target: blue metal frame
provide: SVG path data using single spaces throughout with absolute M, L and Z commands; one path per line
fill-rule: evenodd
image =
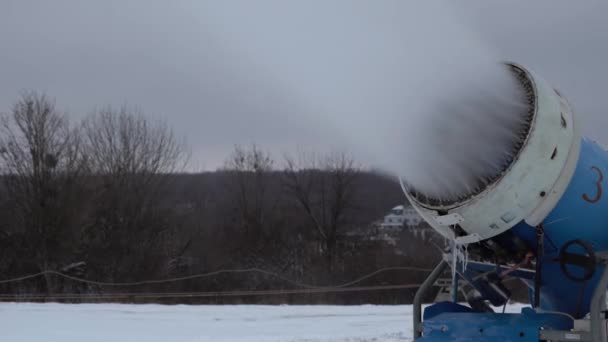
M 529 341 L 536 342 L 540 340 L 540 328 L 555 330 L 570 330 L 573 326 L 573 321 L 565 315 L 546 313 L 537 313 L 529 308 L 524 308 L 520 314 L 471 313 L 470 308 L 449 302 L 430 305 L 425 311 L 425 320 L 423 324 L 423 336 L 416 340 L 425 342 L 440 341 Z

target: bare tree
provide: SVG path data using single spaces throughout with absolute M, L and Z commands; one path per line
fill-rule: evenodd
M 349 216 L 355 208 L 357 181 L 360 169 L 352 158 L 345 153 L 332 153 L 326 156 L 319 156 L 312 154 L 300 153 L 296 159 L 287 155 L 284 176 L 284 184 L 285 188 L 308 218 L 317 238 L 321 243 L 321 250 L 326 259 L 327 267 L 331 269 L 335 256 L 336 249 L 340 235 L 348 225 Z
M 2 115 L 0 130 L 0 159 L 5 189 L 11 203 L 13 211 L 10 230 L 20 236 L 22 255 L 29 255 L 39 270 L 55 269 L 63 263 L 72 261 L 79 232 L 79 221 L 82 217 L 84 203 L 82 193 L 85 168 L 85 160 L 82 153 L 79 132 L 71 127 L 65 115 L 56 110 L 54 102 L 44 95 L 33 92 L 25 92 L 14 105 L 10 113 Z M 54 291 L 52 279 L 46 278 L 46 287 L 49 292 Z
M 145 176 L 139 180 L 147 183 L 153 175 L 164 174 L 180 171 L 186 164 L 187 156 L 184 144 L 178 142 L 170 128 L 163 121 L 151 122 L 139 109 L 123 106 L 119 109 L 107 107 L 93 114 L 84 122 L 85 138 L 87 150 L 93 172 L 102 175 L 122 179 L 134 175 Z
M 282 261 L 272 260 L 282 252 L 278 242 L 280 236 L 276 234 L 277 226 L 275 209 L 279 200 L 272 188 L 277 183 L 272 182 L 274 162 L 270 154 L 253 145 L 247 148 L 236 146 L 224 165 L 223 171 L 226 175 L 226 184 L 229 206 L 235 210 L 230 216 L 235 219 L 229 228 L 234 230 L 235 235 L 241 237 L 240 239 L 228 238 L 228 242 L 232 242 L 232 247 L 247 266 L 254 267 L 281 268 Z
M 250 149 L 246 149 L 240 146 L 236 146 L 232 154 L 224 165 L 224 171 L 228 172 L 229 176 L 228 187 L 234 194 L 234 198 L 239 215 L 240 223 L 246 234 L 258 234 L 263 233 L 266 216 L 269 211 L 267 194 L 270 174 L 272 170 L 274 162 L 269 154 L 259 149 L 256 145 L 252 145 Z
M 148 267 L 161 269 L 151 254 L 163 241 L 163 237 L 173 229 L 169 213 L 171 208 L 163 207 L 161 199 L 168 183 L 170 173 L 179 171 L 185 166 L 187 155 L 184 144 L 178 142 L 170 128 L 163 122 L 152 122 L 138 110 L 124 106 L 118 109 L 107 107 L 91 115 L 83 124 L 85 150 L 96 185 L 95 197 L 97 213 L 90 225 L 92 245 L 97 247 L 98 264 L 108 264 L 106 271 L 116 276 L 135 276 L 136 271 L 145 271 L 144 267 L 138 267 L 138 261 L 149 260 Z M 110 255 L 109 260 L 102 260 L 104 255 Z M 127 263 L 124 258 L 130 258 L 131 262 Z M 158 252 L 154 257 L 159 258 Z

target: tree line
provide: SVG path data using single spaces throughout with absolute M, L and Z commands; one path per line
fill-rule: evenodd
M 48 273 L 43 276 L 12 283 L 0 283 L 0 293 L 14 296 L 135 292 L 179 292 L 281 289 L 294 288 L 285 278 L 300 283 L 323 285 L 343 283 L 382 267 L 403 266 L 431 267 L 438 261 L 440 240 L 431 233 L 422 236 L 404 229 L 396 242 L 374 238 L 373 223 L 394 206 L 405 201 L 395 180 L 364 168 L 346 153 L 297 153 L 278 159 L 256 146 L 236 146 L 221 169 L 213 172 L 184 173 L 189 155 L 187 148 L 165 122 L 151 120 L 137 109 L 126 106 L 101 108 L 75 124 L 44 94 L 26 91 L 0 119 L 0 280 L 51 270 L 80 278 L 120 283 L 151 279 L 165 279 L 221 270 L 257 268 L 277 274 L 279 278 L 260 273 L 221 273 L 208 278 L 132 287 L 110 286 L 77 282 Z M 369 302 L 408 302 L 413 296 L 413 289 L 349 294 L 293 295 L 240 298 L 177 299 L 181 302 L 327 302 L 346 303 Z M 412 284 L 422 282 L 426 273 L 393 271 L 379 274 L 363 281 L 360 285 Z

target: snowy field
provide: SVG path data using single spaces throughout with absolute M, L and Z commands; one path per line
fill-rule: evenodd
M 24 341 L 59 342 L 128 342 L 142 341 L 149 342 L 184 342 L 207 341 L 234 342 L 316 342 L 412 341 L 412 306 L 268 306 L 246 305 L 209 306 L 94 304 L 26 304 L 4 303 L 0 305 L 0 337 L 2 341 L 20 342 Z M 520 312 L 521 305 L 508 306 L 508 312 Z

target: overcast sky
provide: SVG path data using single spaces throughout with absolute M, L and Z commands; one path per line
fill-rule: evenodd
M 6 112 L 24 88 L 46 92 L 75 119 L 85 116 L 96 107 L 124 103 L 138 106 L 151 116 L 166 118 L 178 135 L 185 136 L 192 149 L 195 168 L 216 168 L 235 144 L 256 143 L 276 154 L 302 147 L 322 148 L 329 144 L 328 135 L 339 134 L 339 119 L 325 125 L 320 113 L 313 114 L 324 96 L 333 97 L 332 89 L 344 88 L 335 95 L 339 98 L 363 97 L 366 89 L 349 87 L 347 78 L 339 78 L 346 84 L 324 82 L 323 75 L 332 74 L 332 63 L 324 63 L 325 54 L 297 51 L 299 46 L 316 47 L 315 43 L 301 44 L 303 40 L 331 31 L 334 20 L 345 30 L 340 36 L 368 42 L 375 62 L 385 60 L 377 56 L 401 56 L 404 71 L 395 73 L 406 78 L 428 51 L 444 57 L 431 59 L 444 65 L 454 55 L 454 60 L 471 58 L 460 49 L 467 49 L 470 56 L 486 49 L 496 58 L 516 61 L 536 71 L 568 97 L 577 112 L 584 134 L 608 144 L 608 14 L 608 1 L 461 1 L 455 9 L 454 2 L 431 5 L 409 1 L 380 0 L 366 2 L 375 21 L 358 22 L 366 13 L 350 9 L 349 1 L 284 1 L 278 10 L 271 0 L 163 1 L 139 0 L 87 1 L 1 0 L 0 5 L 0 111 Z M 300 64 L 310 61 L 299 74 L 290 70 L 295 64 L 276 65 L 277 55 L 296 50 Z M 394 40 L 403 35 L 401 45 L 373 43 L 388 32 Z M 341 63 L 335 58 L 335 68 L 346 74 L 359 67 L 356 63 Z M 303 94 L 297 80 L 323 90 L 317 94 Z M 383 75 L 371 75 L 371 68 L 365 82 L 383 83 Z M 279 46 L 268 45 L 263 36 L 278 38 Z M 423 68 L 430 79 L 435 77 L 431 63 Z M 314 68 L 320 72 L 307 80 L 302 77 Z M 333 46 L 319 44 L 330 53 Z M 262 63 L 266 55 L 274 62 Z M 384 26 L 383 19 L 395 21 Z M 349 16 L 360 16 L 357 20 L 348 20 Z M 257 48 L 265 53 L 252 53 Z

